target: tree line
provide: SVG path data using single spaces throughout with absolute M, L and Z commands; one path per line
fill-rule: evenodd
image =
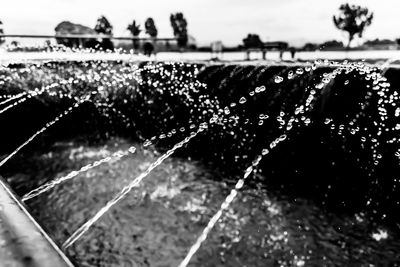
M 170 21 L 173 31 L 174 36 L 177 40 L 177 44 L 180 49 L 183 49 L 187 46 L 188 42 L 187 21 L 182 13 L 178 12 L 170 15 Z M 94 28 L 94 32 L 98 34 L 102 34 L 112 36 L 113 34 L 113 27 L 109 20 L 104 16 L 100 16 L 97 20 Z M 100 48 L 106 50 L 112 50 L 114 46 L 110 39 L 105 38 L 100 42 L 93 40 L 84 40 L 83 47 L 96 48 Z M 158 30 L 156 26 L 155 22 L 153 18 L 150 17 L 145 20 L 144 25 L 144 30 L 147 35 L 151 38 L 157 39 L 158 34 Z M 138 38 L 141 32 L 143 31 L 140 24 L 134 19 L 127 27 L 132 36 Z M 58 38 L 58 43 L 68 46 L 74 46 L 70 42 L 62 38 Z M 140 45 L 139 40 L 137 39 L 133 39 L 133 46 L 134 50 L 138 50 Z M 149 46 L 153 46 L 154 41 L 152 42 L 147 42 L 143 45 L 145 50 L 149 50 L 154 49 Z M 56 32 L 58 31 L 56 27 Z
M 56 35 L 93 34 L 102 34 L 112 36 L 113 34 L 113 27 L 109 20 L 103 15 L 97 19 L 94 29 L 79 24 L 75 24 L 67 21 L 62 22 L 55 27 Z M 75 47 L 80 46 L 86 48 L 97 48 L 107 50 L 113 50 L 114 46 L 112 42 L 109 38 L 104 38 L 100 41 L 95 39 L 73 38 L 64 38 L 60 37 L 56 39 L 58 44 L 64 45 L 68 47 Z M 175 39 L 176 37 L 178 48 L 183 49 L 187 46 L 189 38 L 187 28 L 187 21 L 183 14 L 179 12 L 170 15 L 170 21 Z M 146 19 L 144 26 L 144 32 L 151 38 L 157 39 L 158 34 L 158 30 L 153 18 L 150 17 Z M 141 25 L 135 20 L 126 27 L 128 29 L 132 36 L 137 38 L 142 31 Z M 134 38 L 133 43 L 133 49 L 138 50 L 140 44 L 138 40 Z M 2 21 L 0 21 L 0 34 L 4 34 Z M 0 36 L 0 44 L 5 43 L 5 38 Z

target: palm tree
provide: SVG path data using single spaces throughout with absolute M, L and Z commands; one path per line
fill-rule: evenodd
M 157 37 L 158 33 L 158 31 L 152 18 L 148 18 L 145 22 L 145 28 L 146 32 L 152 39 L 152 41 L 150 42 L 145 42 L 144 47 L 144 51 L 145 55 L 151 56 L 152 53 L 155 53 L 156 40 L 154 39 Z
M 105 16 L 100 16 L 97 21 L 95 26 L 94 30 L 98 33 L 109 35 L 112 35 L 113 27 L 110 22 L 109 22 Z M 113 44 L 110 39 L 106 38 L 104 38 L 101 44 L 102 48 L 105 49 L 113 50 L 114 48 Z
M 2 21 L 0 19 L 0 34 L 4 34 L 3 25 Z M 0 38 L 0 45 L 5 42 L 5 38 L 1 37 Z
M 175 14 L 171 14 L 170 19 L 171 25 L 173 29 L 174 35 L 177 39 L 178 45 L 181 49 L 181 50 L 186 46 L 188 42 L 187 23 L 187 22 L 182 13 L 177 13 Z
M 133 36 L 133 37 L 137 38 L 142 30 L 141 31 L 140 26 L 138 23 L 137 25 L 135 20 L 133 20 L 132 24 L 128 25 L 127 29 L 130 31 Z M 138 50 L 139 48 L 139 41 L 137 39 L 133 39 L 133 46 L 134 50 Z
M 363 7 L 355 5 L 344 4 L 339 7 L 340 14 L 337 17 L 333 15 L 333 20 L 336 27 L 340 30 L 348 32 L 349 35 L 348 40 L 347 48 L 349 48 L 352 41 L 357 34 L 361 38 L 364 31 L 367 26 L 371 25 L 373 17 L 373 13 L 368 10 L 368 8 Z

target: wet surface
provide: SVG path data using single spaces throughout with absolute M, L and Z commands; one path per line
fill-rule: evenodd
M 50 240 L 43 231 L 32 219 L 32 218 L 23 206 L 18 200 L 3 179 L 0 179 L 0 258 L 1 266 L 8 267 L 17 267 L 28 266 L 33 267 L 37 266 L 44 267 L 50 267 L 55 266 L 64 267 L 73 266 L 70 262 Z
M 310 200 L 285 196 L 275 190 L 246 186 L 228 209 L 191 262 L 191 266 L 400 266 L 400 243 L 398 230 L 374 223 L 361 212 L 343 214 L 333 213 L 314 203 Z M 143 182 L 107 213 L 79 240 L 65 252 L 79 266 L 176 266 L 185 256 L 189 248 L 228 194 L 233 185 L 234 177 L 224 177 L 198 162 L 179 158 L 169 158 L 145 178 Z M 138 151 L 117 161 L 113 160 L 78 175 L 74 178 L 27 202 L 33 214 L 57 244 L 61 245 L 69 236 L 127 184 L 156 160 L 159 154 L 152 146 L 144 150 L 138 145 Z M 50 150 L 19 156 L 7 169 L 7 178 L 17 192 L 22 195 L 40 184 L 68 173 L 96 160 L 106 157 L 117 151 L 128 149 L 132 144 L 123 139 L 111 139 L 105 143 L 90 146 L 72 142 L 56 143 Z

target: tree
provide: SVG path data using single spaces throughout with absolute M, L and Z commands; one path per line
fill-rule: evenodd
M 373 13 L 368 10 L 368 8 L 363 7 L 355 5 L 344 4 L 339 7 L 340 14 L 337 17 L 333 15 L 333 20 L 336 27 L 341 30 L 349 33 L 347 48 L 349 48 L 352 41 L 357 34 L 361 38 L 364 31 L 367 26 L 371 25 L 373 18 Z
M 130 31 L 133 36 L 137 38 L 142 30 L 140 29 L 140 25 L 135 23 L 137 22 L 134 19 L 132 23 L 133 24 L 128 25 L 127 29 Z M 139 48 L 139 41 L 135 39 L 133 41 L 133 48 L 136 50 L 140 49 Z
M 4 34 L 3 25 L 2 21 L 0 19 L 0 34 Z M 0 45 L 4 43 L 5 42 L 5 38 L 4 37 L 0 37 Z
M 110 22 L 109 22 L 105 16 L 100 16 L 98 19 L 94 29 L 97 33 L 108 35 L 112 36 L 113 27 Z M 104 49 L 108 49 L 113 50 L 114 48 L 113 44 L 110 39 L 106 38 L 105 37 L 102 41 L 101 46 Z
M 187 23 L 187 22 L 182 13 L 178 13 L 174 14 L 171 14 L 170 18 L 171 26 L 172 26 L 174 35 L 177 39 L 178 46 L 182 49 L 186 46 L 188 42 Z
M 152 18 L 148 18 L 145 22 L 145 29 L 146 33 L 150 35 L 152 37 L 157 37 L 158 33 L 158 32 L 153 19 Z
M 97 21 L 96 25 L 94 29 L 97 33 L 107 34 L 108 35 L 112 35 L 113 27 L 110 23 L 105 16 L 100 16 Z
M 243 43 L 245 48 L 259 48 L 263 46 L 263 43 L 260 38 L 259 35 L 255 34 L 248 34 L 248 36 L 247 37 L 243 39 Z
M 302 50 L 305 51 L 316 51 L 318 48 L 320 46 L 314 43 L 307 43 L 303 46 Z
M 127 28 L 131 33 L 132 35 L 136 37 L 139 36 L 139 35 L 142 30 L 140 29 L 140 25 L 135 23 L 137 22 L 134 19 L 131 25 L 130 23 Z

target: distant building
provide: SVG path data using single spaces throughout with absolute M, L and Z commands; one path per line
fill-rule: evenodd
M 212 42 L 210 46 L 211 46 L 211 51 L 217 53 L 218 53 L 222 52 L 223 48 L 223 44 L 222 41 L 215 41 L 213 42 Z
M 221 56 L 222 57 L 223 48 L 223 44 L 222 41 L 215 41 L 210 44 L 212 58 L 217 58 L 218 60 Z
M 97 32 L 93 29 L 89 27 L 80 24 L 76 24 L 68 21 L 64 21 L 60 23 L 55 27 L 55 32 L 56 36 L 61 36 L 70 35 L 70 36 L 77 35 L 97 35 Z M 61 38 L 63 37 L 58 38 L 56 37 L 57 43 L 64 45 L 68 47 L 75 48 L 81 46 L 87 48 L 94 48 L 98 43 L 98 41 L 94 39 L 76 38 Z

